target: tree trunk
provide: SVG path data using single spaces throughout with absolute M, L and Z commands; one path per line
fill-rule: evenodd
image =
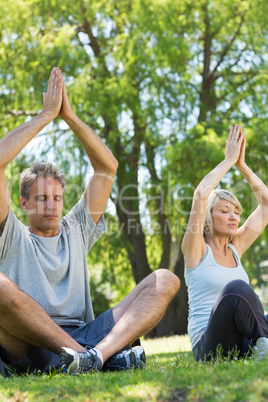
M 132 157 L 129 163 L 120 164 L 120 156 L 119 159 L 119 168 L 117 174 L 117 181 L 119 197 L 115 204 L 116 204 L 116 210 L 119 221 L 120 227 L 123 233 L 123 241 L 126 248 L 131 266 L 134 279 L 137 284 L 150 274 L 151 270 L 147 259 L 145 237 L 140 219 L 139 208 L 139 201 L 138 180 L 137 169 L 139 156 L 137 149 L 133 148 Z
M 139 216 L 134 218 L 127 214 L 122 211 L 118 205 L 116 207 L 120 225 L 124 234 L 123 239 L 126 249 L 128 253 L 129 260 L 132 267 L 132 271 L 134 279 L 137 284 L 143 280 L 147 276 L 151 273 L 151 270 L 148 263 L 146 252 L 145 236 L 140 221 Z

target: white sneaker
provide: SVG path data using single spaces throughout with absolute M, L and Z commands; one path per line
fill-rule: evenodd
M 78 352 L 70 348 L 62 347 L 60 353 L 60 360 L 62 369 L 68 371 L 69 374 L 74 374 L 87 373 L 93 371 L 98 371 L 102 369 L 102 364 L 96 353 L 94 356 L 94 351 L 91 349 L 84 352 Z
M 261 337 L 257 339 L 256 345 L 254 348 L 254 354 L 257 359 L 268 359 L 268 338 L 264 337 Z

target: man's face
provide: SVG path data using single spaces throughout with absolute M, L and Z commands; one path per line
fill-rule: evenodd
M 58 180 L 51 177 L 39 177 L 31 185 L 28 199 L 21 197 L 20 201 L 23 209 L 27 212 L 29 221 L 29 230 L 36 235 L 47 237 L 58 235 L 59 223 L 62 217 L 63 201 L 63 190 L 62 186 Z

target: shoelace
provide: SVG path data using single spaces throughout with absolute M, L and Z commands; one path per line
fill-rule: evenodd
M 87 350 L 87 351 L 88 352 L 79 354 L 79 368 L 83 370 L 83 371 L 94 370 L 96 367 L 96 362 L 95 357 L 92 353 Z
M 111 358 L 112 363 L 113 362 L 116 361 L 119 366 L 121 365 L 123 367 L 130 368 L 134 365 L 135 365 L 137 359 L 135 353 L 131 351 L 131 353 L 130 353 L 127 351 L 122 351 L 122 352 Z

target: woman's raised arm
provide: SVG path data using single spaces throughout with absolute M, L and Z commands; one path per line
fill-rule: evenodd
M 241 152 L 241 148 L 243 141 L 242 129 L 236 125 L 235 127 L 231 127 L 228 139 L 226 142 L 225 155 L 225 159 L 209 173 L 204 178 L 197 187 L 194 193 L 193 201 L 189 221 L 182 243 L 182 251 L 185 257 L 185 264 L 188 269 L 195 266 L 200 262 L 204 255 L 206 250 L 203 234 L 205 222 L 207 201 L 210 194 L 217 185 L 228 170 L 237 162 Z
M 239 157 L 235 165 L 242 175 L 246 180 L 250 186 L 258 202 L 258 206 L 241 227 L 238 229 L 237 234 L 234 238 L 232 242 L 238 250 L 240 255 L 241 256 L 257 238 L 261 233 L 267 224 L 268 222 L 268 188 L 256 174 L 249 168 L 245 162 L 245 156 L 246 140 L 243 132 L 243 141 Z

